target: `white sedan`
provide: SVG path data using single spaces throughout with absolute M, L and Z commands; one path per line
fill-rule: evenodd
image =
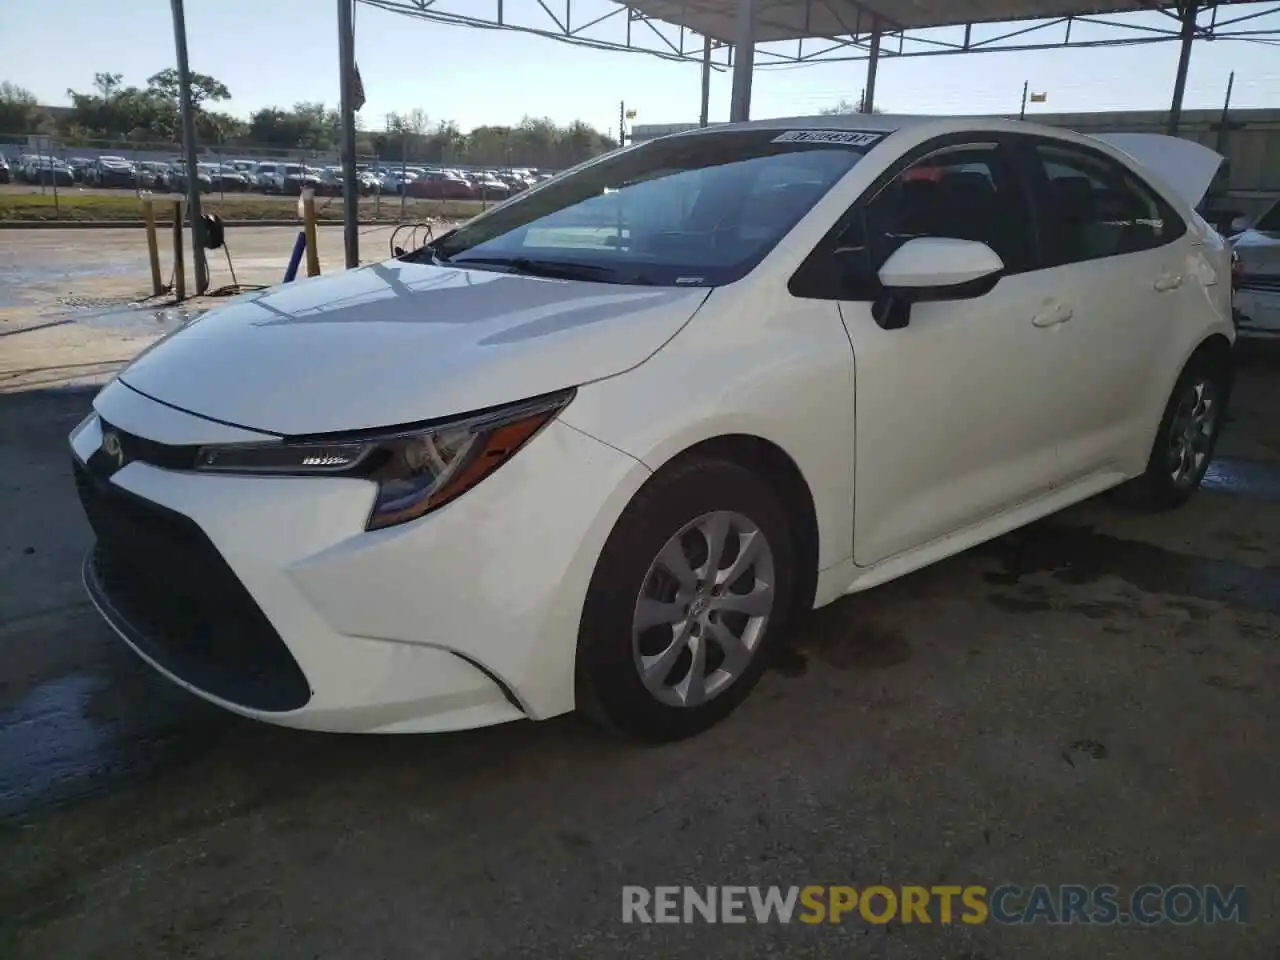
M 358 269 L 246 295 L 202 316 L 139 357 L 95 397 L 93 412 L 71 435 L 77 485 L 98 539 L 84 566 L 87 589 L 102 614 L 136 652 L 173 681 L 234 712 L 299 728 L 378 732 L 442 731 L 582 710 L 615 730 L 654 741 L 691 735 L 724 718 L 750 693 L 794 613 L 891 580 L 1122 483 L 1151 508 L 1174 508 L 1197 490 L 1212 455 L 1231 381 L 1233 340 L 1229 249 L 1193 210 L 1218 163 L 1203 147 L 1161 137 L 1127 138 L 1124 149 L 1072 133 L 1005 121 L 850 116 L 730 124 L 651 141 L 580 165 L 409 253 Z
M 1243 219 L 1237 222 L 1241 232 L 1229 238 L 1229 243 L 1238 256 L 1236 305 L 1241 333 L 1271 338 L 1280 337 L 1280 202 L 1276 202 L 1256 222 Z

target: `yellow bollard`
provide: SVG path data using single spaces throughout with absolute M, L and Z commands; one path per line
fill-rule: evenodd
M 304 188 L 301 195 L 299 207 L 304 224 L 306 239 L 307 276 L 312 277 L 320 275 L 320 267 L 317 244 L 317 227 L 314 190 L 310 188 Z
M 142 210 L 146 233 L 150 267 L 153 289 L 153 296 L 159 296 L 163 291 L 153 199 L 150 195 L 142 198 Z
M 173 222 L 172 226 L 174 247 L 174 290 L 175 300 L 180 302 L 185 300 L 185 271 L 183 241 L 183 205 L 181 200 L 174 199 L 173 204 Z

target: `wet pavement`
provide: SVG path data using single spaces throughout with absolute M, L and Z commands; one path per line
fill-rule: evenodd
M 0 396 L 0 951 L 0 958 L 606 956 L 862 957 L 991 960 L 1017 956 L 1274 958 L 1280 935 L 1273 884 L 1280 851 L 1278 822 L 1280 626 L 1280 368 L 1259 362 L 1242 371 L 1234 418 L 1207 489 L 1174 515 L 1135 515 L 1105 496 L 921 572 L 812 614 L 745 706 L 729 722 L 689 742 L 649 750 L 613 743 L 574 718 L 435 737 L 367 738 L 298 733 L 231 718 L 163 682 L 127 651 L 87 605 L 78 576 L 89 533 L 75 502 L 63 437 L 88 407 L 87 392 L 37 391 Z M 1216 883 L 1250 888 L 1253 924 L 1133 929 L 878 926 L 633 928 L 619 923 L 621 884 L 1002 883 Z

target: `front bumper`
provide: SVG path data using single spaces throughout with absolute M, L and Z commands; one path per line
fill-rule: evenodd
M 1280 336 L 1280 280 L 1270 278 L 1266 281 L 1246 279 L 1234 293 L 1233 308 L 1239 319 L 1238 326 L 1241 333 L 1271 337 Z
M 601 546 L 626 502 L 649 473 L 640 463 L 558 421 L 550 424 L 508 463 L 460 498 L 416 522 L 371 533 L 363 529 L 376 491 L 368 481 L 343 478 L 246 477 L 204 474 L 137 461 L 101 475 L 102 423 L 164 445 L 246 440 L 245 432 L 161 406 L 116 381 L 95 399 L 96 415 L 71 436 L 81 494 L 100 541 L 86 562 L 86 586 L 102 614 L 139 655 L 178 684 L 236 713 L 289 726 L 360 732 L 415 732 L 479 727 L 527 716 L 540 719 L 573 709 L 573 666 L 582 601 Z

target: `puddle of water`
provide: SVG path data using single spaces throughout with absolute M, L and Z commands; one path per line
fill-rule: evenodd
M 137 690 L 136 678 L 154 687 L 156 679 L 73 674 L 35 686 L 14 708 L 0 713 L 0 820 L 21 818 L 97 794 L 146 777 L 177 762 L 200 756 L 214 743 L 229 719 L 178 691 Z
M 13 307 L 33 302 L 32 297 L 23 295 L 22 291 L 34 291 L 41 286 L 58 285 L 71 281 L 93 278 L 121 276 L 137 273 L 146 263 L 128 261 L 89 265 L 77 265 L 68 263 L 20 264 L 0 264 L 0 307 Z
M 1280 464 L 1234 459 L 1217 459 L 1210 465 L 1203 482 L 1204 488 L 1270 502 L 1280 502 Z
M 1059 525 L 1047 520 L 979 548 L 981 552 L 997 556 L 1004 570 L 983 575 L 988 584 L 1014 585 L 1027 575 L 1046 572 L 1062 583 L 1076 585 L 1093 583 L 1105 576 L 1115 576 L 1146 593 L 1179 595 L 1269 613 L 1280 613 L 1280 567 L 1260 567 L 1178 553 L 1138 541 L 1126 540 L 1097 532 L 1089 528 Z
M 204 308 L 126 306 L 75 313 L 71 317 L 74 321 L 94 328 L 131 333 L 168 333 L 181 327 L 204 312 Z

